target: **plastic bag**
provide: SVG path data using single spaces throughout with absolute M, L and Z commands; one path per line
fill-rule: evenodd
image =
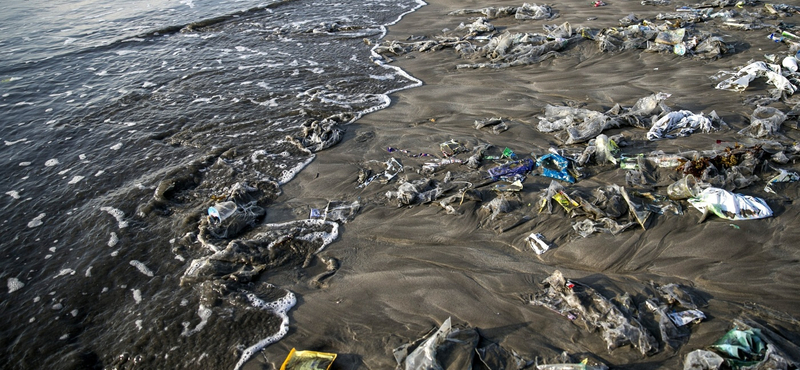
M 715 353 L 707 350 L 698 349 L 698 350 L 693 351 L 688 354 L 684 363 L 684 370 L 715 370 L 719 369 L 724 361 L 722 357 Z
M 746 330 L 732 329 L 713 344 L 710 347 L 720 352 L 727 356 L 726 362 L 735 369 L 742 367 L 752 366 L 758 364 L 764 357 L 766 350 L 766 345 L 759 335 L 759 329 L 755 329 L 751 328 Z
M 740 92 L 744 91 L 755 78 L 764 77 L 768 79 L 767 82 L 775 86 L 778 90 L 792 94 L 796 91 L 796 87 L 785 77 L 780 74 L 780 66 L 761 62 L 754 62 L 742 68 L 731 77 L 719 83 L 715 87 L 716 89 L 729 90 Z
M 600 330 L 609 350 L 629 344 L 638 350 L 643 356 L 658 350 L 658 344 L 655 339 L 645 327 L 634 317 L 625 313 L 609 300 L 590 287 L 573 281 L 567 281 L 557 269 L 552 275 L 543 281 L 545 286 L 543 291 L 532 297 L 530 304 L 546 307 L 568 318 L 578 325 L 583 325 L 589 331 Z
M 293 347 L 286 359 L 279 370 L 328 370 L 338 355 L 334 353 L 327 353 L 311 351 L 297 351 Z
M 759 138 L 777 134 L 779 132 L 781 124 L 788 118 L 783 112 L 776 108 L 770 107 L 759 106 L 752 112 L 749 126 L 739 131 L 739 134 L 748 135 L 752 137 Z
M 769 180 L 767 184 L 764 189 L 765 191 L 770 193 L 777 194 L 772 188 L 773 184 L 781 182 L 791 182 L 800 181 L 800 175 L 796 172 L 790 172 L 784 169 L 779 169 L 780 173 L 776 176 Z
M 514 175 L 524 175 L 533 170 L 537 164 L 532 159 L 528 158 L 522 160 L 510 162 L 490 169 L 488 171 L 489 176 L 494 180 L 498 180 L 504 177 L 510 177 Z
M 614 155 L 619 152 L 619 148 L 613 140 L 610 140 L 606 135 L 602 134 L 595 137 L 596 154 L 597 162 L 600 164 L 604 164 L 609 162 L 616 165 L 618 162 Z
M 710 187 L 703 190 L 697 197 L 688 199 L 690 204 L 703 213 L 700 221 L 701 223 L 710 212 L 722 218 L 733 220 L 744 220 L 759 219 L 773 216 L 772 211 L 763 199 L 755 197 L 729 192 L 723 189 Z
M 572 183 L 576 181 L 572 175 L 567 172 L 569 164 L 567 159 L 555 153 L 550 153 L 538 158 L 536 162 L 537 166 L 542 168 L 542 175 L 544 176 L 553 178 Z
M 711 120 L 701 114 L 695 114 L 689 111 L 681 110 L 682 111 L 671 112 L 656 121 L 648 132 L 647 137 L 650 141 L 666 138 L 674 138 L 677 136 L 687 136 L 698 129 L 706 133 L 710 132 L 713 128 Z M 679 130 L 676 134 L 672 132 Z

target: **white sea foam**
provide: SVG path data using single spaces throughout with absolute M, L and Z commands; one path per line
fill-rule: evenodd
M 138 289 L 132 289 L 133 298 L 137 304 L 141 303 L 142 299 L 142 295 L 140 290 Z
M 198 309 L 198 313 L 197 313 L 201 320 L 195 327 L 194 329 L 189 329 L 190 322 L 183 322 L 184 329 L 181 335 L 184 336 L 189 336 L 198 332 L 204 328 L 208 321 L 212 313 L 211 309 L 208 308 L 201 304 Z
M 124 216 L 125 218 L 124 212 L 118 209 L 111 207 L 106 207 L 101 207 L 100 210 L 108 213 L 113 216 L 117 220 L 119 229 L 126 228 L 128 225 L 127 221 L 125 221 Z
M 290 169 L 282 171 L 282 173 L 278 179 L 279 185 L 283 185 L 287 183 L 292 179 L 304 168 L 314 160 L 315 155 L 311 155 L 307 160 L 298 164 L 294 167 Z
M 238 370 L 254 355 L 266 347 L 280 340 L 288 333 L 289 327 L 289 318 L 287 313 L 296 303 L 296 298 L 293 292 L 288 292 L 285 296 L 273 302 L 265 302 L 252 293 L 247 294 L 247 298 L 254 307 L 264 310 L 271 310 L 280 317 L 282 321 L 279 331 L 275 334 L 260 341 L 254 345 L 244 350 L 234 369 Z
M 137 260 L 131 260 L 129 263 L 130 265 L 135 267 L 143 274 L 147 276 L 152 277 L 154 276 L 154 273 L 143 263 Z
M 91 266 L 90 266 L 86 269 L 85 273 L 85 277 L 90 277 L 92 276 L 91 271 L 93 267 Z
M 114 145 L 109 148 L 113 150 L 118 150 L 122 148 L 123 144 L 122 143 L 118 143 Z
M 84 180 L 84 176 L 75 175 L 75 176 L 67 183 L 71 185 L 80 182 L 83 178 Z
M 59 164 L 60 163 L 58 159 L 54 158 L 46 161 L 44 165 L 47 167 L 51 167 Z
M 7 285 L 9 293 L 11 293 L 20 289 L 23 288 L 25 284 L 21 281 L 14 277 L 12 277 L 7 280 Z
M 4 141 L 6 146 L 10 146 L 21 142 L 26 142 L 27 140 L 27 138 L 23 138 L 15 141 Z
M 40 214 L 30 221 L 28 222 L 27 226 L 30 228 L 41 226 L 43 223 L 42 219 L 47 215 L 44 213 L 40 213 Z
M 109 240 L 107 244 L 110 247 L 114 247 L 119 241 L 119 239 L 116 233 L 111 231 Z
M 10 196 L 14 199 L 20 199 L 20 196 L 18 192 L 14 190 L 12 190 L 5 193 L 5 194 Z
M 31 165 L 32 163 L 33 162 L 26 161 L 24 162 L 20 162 L 19 165 L 21 167 L 26 167 Z
M 53 279 L 64 276 L 69 275 L 73 275 L 77 272 L 75 270 L 68 268 L 67 268 L 60 270 L 60 271 L 57 275 L 53 277 Z

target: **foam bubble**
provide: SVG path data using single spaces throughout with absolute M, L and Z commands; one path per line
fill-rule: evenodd
M 31 165 L 32 163 L 33 162 L 26 161 L 24 162 L 20 162 L 19 165 L 21 167 L 26 167 Z
M 143 274 L 147 276 L 152 277 L 154 276 L 154 273 L 143 263 L 137 260 L 131 260 L 129 263 L 130 265 L 135 267 Z
M 260 341 L 254 345 L 244 350 L 241 357 L 234 368 L 236 370 L 240 369 L 252 356 L 260 351 L 264 348 L 280 340 L 288 333 L 289 327 L 289 318 L 287 314 L 288 310 L 292 308 L 296 303 L 296 297 L 292 292 L 288 292 L 285 296 L 274 302 L 267 303 L 257 297 L 252 293 L 248 294 L 247 297 L 251 304 L 255 307 L 263 309 L 271 309 L 282 319 L 280 330 L 275 334 Z
M 190 322 L 183 322 L 184 329 L 181 335 L 184 336 L 189 336 L 198 332 L 204 328 L 208 321 L 212 313 L 211 309 L 208 308 L 201 304 L 198 309 L 198 315 L 202 321 L 196 325 L 194 329 L 189 329 Z
M 93 176 L 98 177 L 104 173 L 106 171 L 102 170 L 100 170 Z
M 138 289 L 132 289 L 133 298 L 137 304 L 141 303 L 142 299 L 142 295 L 140 290 Z
M 23 138 L 15 141 L 4 141 L 6 146 L 10 146 L 21 142 L 26 142 L 27 140 L 27 138 Z
M 67 183 L 71 185 L 80 182 L 83 178 L 84 180 L 84 176 L 75 175 L 75 176 Z
M 42 219 L 47 215 L 45 213 L 41 213 L 36 217 L 28 222 L 27 226 L 30 228 L 34 228 L 42 225 L 43 223 Z
M 110 238 L 107 244 L 109 247 L 113 247 L 116 246 L 119 241 L 119 239 L 116 233 L 115 232 L 111 232 L 110 234 Z
M 60 163 L 58 159 L 54 158 L 46 161 L 44 165 L 47 167 L 51 167 L 59 164 Z
M 304 168 L 314 160 L 315 155 L 311 155 L 306 161 L 300 163 L 293 168 L 288 170 L 284 170 L 278 179 L 279 185 L 283 185 L 287 183 L 292 179 Z
M 8 279 L 7 283 L 8 289 L 10 294 L 11 293 L 20 289 L 24 287 L 24 283 L 22 282 L 18 279 L 14 277 Z
M 122 148 L 123 144 L 122 143 L 118 143 L 114 145 L 109 148 L 113 150 L 118 150 Z
M 69 338 L 69 334 L 63 334 L 60 338 L 59 336 L 59 340 L 65 340 Z
M 17 191 L 13 190 L 12 190 L 5 193 L 6 194 L 10 196 L 15 199 L 19 199 L 20 197 L 19 193 Z
M 139 319 L 135 321 L 135 324 L 138 330 L 141 331 L 143 328 L 143 320 Z
M 60 277 L 68 275 L 73 275 L 77 272 L 75 270 L 68 268 L 64 268 L 66 269 L 62 269 L 57 275 L 53 277 L 54 279 Z
M 92 275 L 91 276 L 91 271 L 93 267 L 91 266 L 90 266 L 86 269 L 85 273 L 85 277 L 91 277 Z
M 101 207 L 100 210 L 108 213 L 113 216 L 117 220 L 119 229 L 125 228 L 129 225 L 128 224 L 124 219 L 124 212 L 118 209 L 111 207 Z

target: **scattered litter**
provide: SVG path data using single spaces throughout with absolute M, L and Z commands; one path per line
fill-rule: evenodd
M 708 214 L 712 213 L 722 218 L 732 220 L 749 220 L 770 217 L 774 214 L 763 199 L 731 192 L 718 188 L 710 187 L 703 190 L 697 197 L 688 199 L 690 204 L 703 213 L 701 217 L 700 222 L 704 221 Z
M 648 355 L 658 350 L 658 343 L 645 327 L 635 317 L 626 314 L 613 303 L 589 286 L 573 281 L 566 280 L 560 271 L 556 270 L 552 275 L 543 281 L 544 289 L 532 297 L 530 303 L 534 305 L 545 307 L 568 318 L 574 323 L 584 327 L 591 332 L 597 330 L 601 332 L 609 350 L 626 345 L 630 345 L 637 349 L 642 355 Z
M 523 176 L 533 170 L 536 165 L 533 160 L 529 158 L 525 158 L 525 159 L 514 161 L 491 168 L 488 170 L 488 174 L 491 179 L 496 180 L 504 178 L 511 178 L 515 176 Z
M 494 117 L 492 118 L 488 118 L 475 121 L 475 128 L 480 129 L 490 127 L 495 135 L 508 130 L 508 126 L 502 118 Z
M 793 94 L 797 89 L 787 78 L 780 74 L 780 66 L 759 61 L 740 68 L 737 72 L 733 73 L 722 71 L 714 77 L 718 77 L 732 74 L 733 76 L 722 81 L 715 86 L 716 89 L 729 90 L 739 92 L 744 91 L 755 78 L 766 78 L 768 83 L 774 85 L 777 89 L 777 95 L 784 93 Z
M 678 326 L 683 326 L 687 325 L 691 323 L 698 323 L 707 317 L 705 315 L 701 310 L 685 310 L 687 311 L 673 312 L 668 313 L 669 318 Z
M 531 233 L 526 239 L 527 244 L 531 247 L 537 255 L 542 255 L 551 248 L 543 239 L 543 235 L 539 233 Z
M 705 350 L 699 349 L 689 353 L 686 358 L 684 364 L 684 370 L 716 370 L 720 368 L 724 361 L 722 357 L 713 352 Z
M 800 181 L 800 175 L 796 172 L 790 172 L 784 169 L 778 169 L 780 173 L 768 181 L 764 189 L 765 191 L 770 193 L 777 194 L 772 188 L 772 185 L 777 183 L 792 182 Z
M 682 111 L 671 112 L 657 120 L 647 134 L 648 140 L 654 140 L 687 136 L 699 129 L 705 133 L 711 132 L 714 128 L 712 124 L 712 120 L 702 114 L 695 114 L 689 111 L 681 110 Z
M 554 153 L 548 153 L 538 158 L 536 162 L 536 166 L 542 168 L 542 176 L 553 178 L 571 183 L 577 182 L 576 181 L 575 177 L 569 173 L 569 161 L 564 157 Z
M 279 370 L 328 370 L 337 356 L 337 354 L 311 351 L 298 351 L 293 347 Z
M 462 144 L 453 140 L 451 140 L 440 144 L 440 149 L 445 158 L 455 155 L 459 153 L 467 152 L 466 147 Z
M 788 118 L 783 112 L 776 108 L 772 107 L 758 106 L 751 115 L 749 126 L 739 131 L 739 134 L 747 135 L 756 138 L 761 138 L 778 134 L 782 123 Z
M 402 345 L 393 350 L 393 355 L 398 364 L 397 369 L 407 370 L 430 369 L 469 369 L 478 367 L 477 361 L 490 368 L 495 369 L 520 370 L 530 365 L 530 362 L 494 343 L 489 344 L 483 347 L 477 347 L 480 342 L 484 342 L 476 328 L 452 325 L 449 317 L 436 331 L 413 342 Z

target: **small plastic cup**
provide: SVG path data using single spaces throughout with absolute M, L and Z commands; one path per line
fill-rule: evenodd
M 683 177 L 683 178 L 668 186 L 667 191 L 669 198 L 675 200 L 685 199 L 694 197 L 698 195 L 696 178 L 692 175 L 687 175 Z

